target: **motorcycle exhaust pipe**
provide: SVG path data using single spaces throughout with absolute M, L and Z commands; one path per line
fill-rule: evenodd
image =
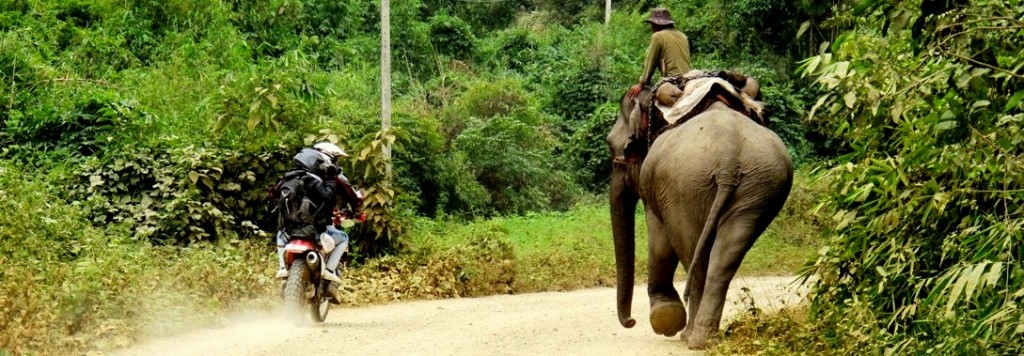
M 306 259 L 307 265 L 311 267 L 312 268 L 316 266 L 319 262 L 320 258 L 319 257 L 316 253 L 310 253 L 306 255 Z

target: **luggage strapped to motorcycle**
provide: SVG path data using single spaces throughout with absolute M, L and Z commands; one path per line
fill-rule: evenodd
M 277 213 L 279 230 L 290 236 L 297 236 L 313 238 L 317 233 L 315 217 L 323 207 L 315 203 L 308 196 L 306 189 L 306 184 L 309 179 L 322 180 L 319 176 L 303 170 L 295 170 L 287 173 L 277 186 L 277 204 L 272 211 Z

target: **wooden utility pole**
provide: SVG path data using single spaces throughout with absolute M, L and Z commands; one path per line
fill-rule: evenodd
M 611 0 L 606 0 L 605 3 L 605 20 L 604 22 L 606 26 L 610 21 L 611 13 Z
M 391 124 L 391 59 L 390 36 L 390 0 L 381 0 L 381 88 L 382 130 L 386 130 L 390 128 Z M 383 149 L 386 162 L 385 180 L 391 180 L 391 146 L 386 144 Z

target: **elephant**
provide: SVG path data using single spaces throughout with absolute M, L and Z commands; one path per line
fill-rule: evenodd
M 706 349 L 709 338 L 718 333 L 727 290 L 745 255 L 782 209 L 792 186 L 794 165 L 785 145 L 777 134 L 721 101 L 710 102 L 706 109 L 678 125 L 661 132 L 652 143 L 648 142 L 647 117 L 637 106 L 649 107 L 654 96 L 648 87 L 633 101 L 623 96 L 617 120 L 606 139 L 613 157 L 609 197 L 616 260 L 617 312 L 622 327 L 631 328 L 637 323 L 631 316 L 635 255 L 635 212 L 638 201 L 643 200 L 649 240 L 648 263 L 648 290 L 651 306 L 650 322 L 656 334 L 672 336 L 682 331 L 681 337 L 690 349 Z M 684 306 L 673 284 L 673 274 L 680 263 L 686 266 L 687 281 L 684 293 L 688 308 Z

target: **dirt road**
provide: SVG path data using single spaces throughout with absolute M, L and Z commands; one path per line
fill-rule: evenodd
M 121 355 L 440 355 L 679 355 L 697 354 L 688 351 L 679 337 L 664 337 L 653 334 L 648 322 L 649 307 L 645 287 L 638 287 L 634 293 L 633 314 L 638 324 L 630 330 L 618 325 L 614 306 L 615 292 L 612 288 L 473 298 L 410 302 L 361 308 L 334 308 L 325 324 L 320 325 L 296 326 L 273 315 L 240 317 L 238 322 L 223 328 L 198 330 L 168 338 L 156 340 L 122 351 Z M 732 284 L 723 324 L 743 310 L 745 304 L 741 304 L 741 288 L 747 288 L 757 307 L 768 310 L 797 303 L 804 290 L 795 284 L 793 277 L 749 277 L 735 280 Z M 676 288 L 683 290 L 681 282 Z

